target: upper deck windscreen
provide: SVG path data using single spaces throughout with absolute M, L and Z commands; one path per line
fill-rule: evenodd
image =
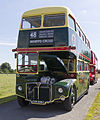
M 46 27 L 59 26 L 64 26 L 65 24 L 65 14 L 57 14 L 53 15 L 45 15 L 44 18 L 44 22 L 43 26 Z
M 24 29 L 37 28 L 42 27 L 42 21 L 43 21 L 43 28 L 44 27 L 51 27 L 56 26 L 54 27 L 59 26 L 64 26 L 65 24 L 65 14 L 63 13 L 61 14 L 55 14 L 45 15 L 43 16 L 43 20 L 42 19 L 42 16 L 38 16 L 26 17 L 25 19 L 25 16 L 22 20 L 22 29 Z
M 22 29 L 35 28 L 37 28 L 41 26 L 41 16 L 35 16 L 33 17 L 23 18 L 22 23 Z

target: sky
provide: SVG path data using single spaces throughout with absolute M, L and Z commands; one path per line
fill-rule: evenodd
M 12 68 L 15 69 L 16 67 L 16 61 L 14 57 L 14 52 L 13 54 L 12 49 L 16 48 L 17 46 L 18 33 L 20 25 L 21 19 L 22 14 L 26 11 L 33 9 L 42 7 L 55 6 L 65 6 L 69 8 L 73 13 L 81 27 L 89 40 L 91 45 L 92 50 L 96 53 L 98 60 L 98 67 L 100 70 L 100 61 L 99 63 L 100 57 L 99 51 L 100 49 L 100 10 L 100 0 L 0 0 L 0 65 L 5 62 L 9 62 Z

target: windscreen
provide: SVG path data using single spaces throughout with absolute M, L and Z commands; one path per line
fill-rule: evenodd
M 37 73 L 37 60 L 38 62 L 37 57 L 37 53 L 20 53 L 18 54 L 17 63 L 17 71 L 20 73 Z
M 60 14 L 46 15 L 44 17 L 44 25 L 43 23 L 44 27 L 58 26 L 64 26 L 65 24 L 65 14 L 63 13 L 64 14 Z
M 35 16 L 33 17 L 23 18 L 22 23 L 22 29 L 35 28 L 37 28 L 41 26 L 41 16 Z

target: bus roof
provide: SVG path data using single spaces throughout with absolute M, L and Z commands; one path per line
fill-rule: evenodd
M 65 12 L 70 13 L 74 18 L 74 16 L 70 9 L 66 7 L 60 7 L 62 6 L 58 7 L 46 7 L 34 9 L 24 12 L 23 16 L 21 17 L 26 17 L 38 15 L 45 14 L 49 14 L 62 13 L 67 13 Z

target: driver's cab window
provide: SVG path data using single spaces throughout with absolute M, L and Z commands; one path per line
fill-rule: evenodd
M 37 73 L 38 65 L 38 58 L 37 53 L 33 52 L 25 52 L 21 53 L 18 53 L 17 64 L 17 71 L 21 73 Z

